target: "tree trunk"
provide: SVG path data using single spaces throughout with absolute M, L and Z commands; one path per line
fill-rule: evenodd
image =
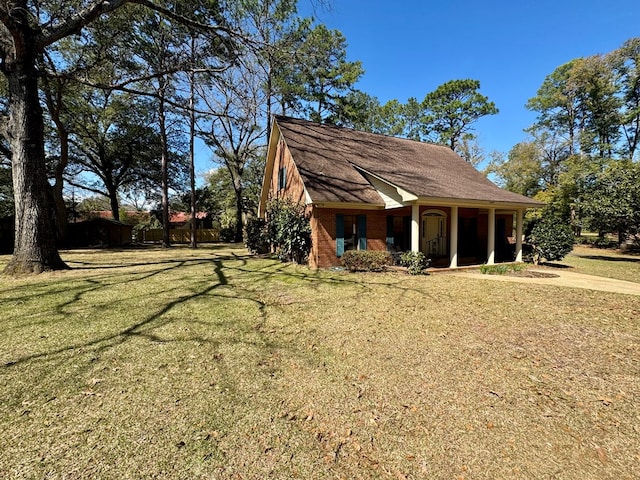
M 195 129 L 196 125 L 195 116 L 195 79 L 192 71 L 189 75 L 190 92 L 189 103 L 189 144 L 190 166 L 190 208 L 191 214 L 190 245 L 191 248 L 197 248 L 197 220 L 195 174 Z M 192 36 L 191 43 L 191 49 L 192 55 L 195 51 L 195 40 Z
M 60 140 L 60 159 L 54 171 L 54 184 L 52 188 L 52 192 L 56 211 L 56 223 L 58 244 L 64 245 L 66 241 L 68 221 L 66 206 L 63 194 L 64 184 L 63 173 L 68 163 L 68 133 L 56 123 Z
M 238 243 L 243 242 L 243 209 L 244 211 L 243 192 L 242 185 L 240 179 L 240 175 L 238 175 L 233 179 L 236 202 L 236 221 L 235 236 L 234 241 Z
M 55 240 L 55 211 L 51 191 L 47 178 L 44 149 L 43 116 L 39 99 L 37 72 L 35 68 L 35 58 L 19 58 L 4 66 L 8 81 L 10 102 L 10 139 L 12 154 L 12 169 L 15 205 L 15 244 L 13 257 L 5 269 L 5 273 L 13 274 L 28 273 L 38 273 L 49 270 L 56 270 L 68 268 L 59 255 Z
M 108 190 L 109 194 L 110 206 L 113 218 L 116 221 L 120 221 L 119 204 L 118 196 L 116 188 L 109 188 Z
M 161 147 L 161 191 L 162 213 L 163 232 L 162 243 L 162 247 L 170 247 L 170 232 L 169 209 L 168 186 L 168 143 L 166 127 L 166 118 L 164 98 L 166 87 L 166 83 L 164 78 L 160 78 L 158 115 L 159 113 L 159 123 Z

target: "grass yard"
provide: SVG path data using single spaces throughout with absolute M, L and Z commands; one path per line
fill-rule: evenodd
M 620 254 L 613 250 L 600 249 L 576 245 L 572 253 L 559 262 L 552 263 L 566 265 L 572 267 L 577 272 L 630 281 L 640 283 L 640 255 Z
M 399 273 L 361 274 L 313 270 L 245 256 L 245 250 L 224 247 L 62 252 L 73 270 L 14 279 L 0 275 L 0 478 L 199 479 L 369 479 L 494 479 L 498 478 L 617 479 L 640 478 L 640 298 L 568 288 L 485 281 L 444 275 L 413 277 Z M 610 261 L 612 271 L 629 267 L 624 261 Z M 0 269 L 9 259 L 0 255 Z

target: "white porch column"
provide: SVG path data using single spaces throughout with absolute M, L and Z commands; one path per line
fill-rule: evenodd
M 522 262 L 522 249 L 523 243 L 522 239 L 523 231 L 523 210 L 519 209 L 516 212 L 516 255 L 515 262 Z
M 458 264 L 458 206 L 451 206 L 450 231 L 450 268 L 457 268 Z
M 411 245 L 411 251 L 416 252 L 420 251 L 420 224 L 419 205 L 415 204 L 412 207 Z
M 489 208 L 488 213 L 488 228 L 487 251 L 487 264 L 491 265 L 495 263 L 495 208 Z

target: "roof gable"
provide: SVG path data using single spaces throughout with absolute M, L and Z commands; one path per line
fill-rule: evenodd
M 499 188 L 448 147 L 316 123 L 276 115 L 275 122 L 294 160 L 310 198 L 314 203 L 323 202 L 362 203 L 384 206 L 389 203 L 372 177 L 393 187 L 406 200 L 414 196 L 422 200 L 430 198 L 510 204 L 535 207 L 542 204 L 524 196 Z

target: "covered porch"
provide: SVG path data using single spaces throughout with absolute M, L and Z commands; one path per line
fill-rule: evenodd
M 423 253 L 432 259 L 432 265 L 436 267 L 456 268 L 460 266 L 509 262 L 522 262 L 523 217 L 526 207 L 515 205 L 451 205 L 431 203 L 427 204 L 416 203 L 411 206 L 410 224 L 408 217 L 406 224 L 410 229 L 410 250 Z

